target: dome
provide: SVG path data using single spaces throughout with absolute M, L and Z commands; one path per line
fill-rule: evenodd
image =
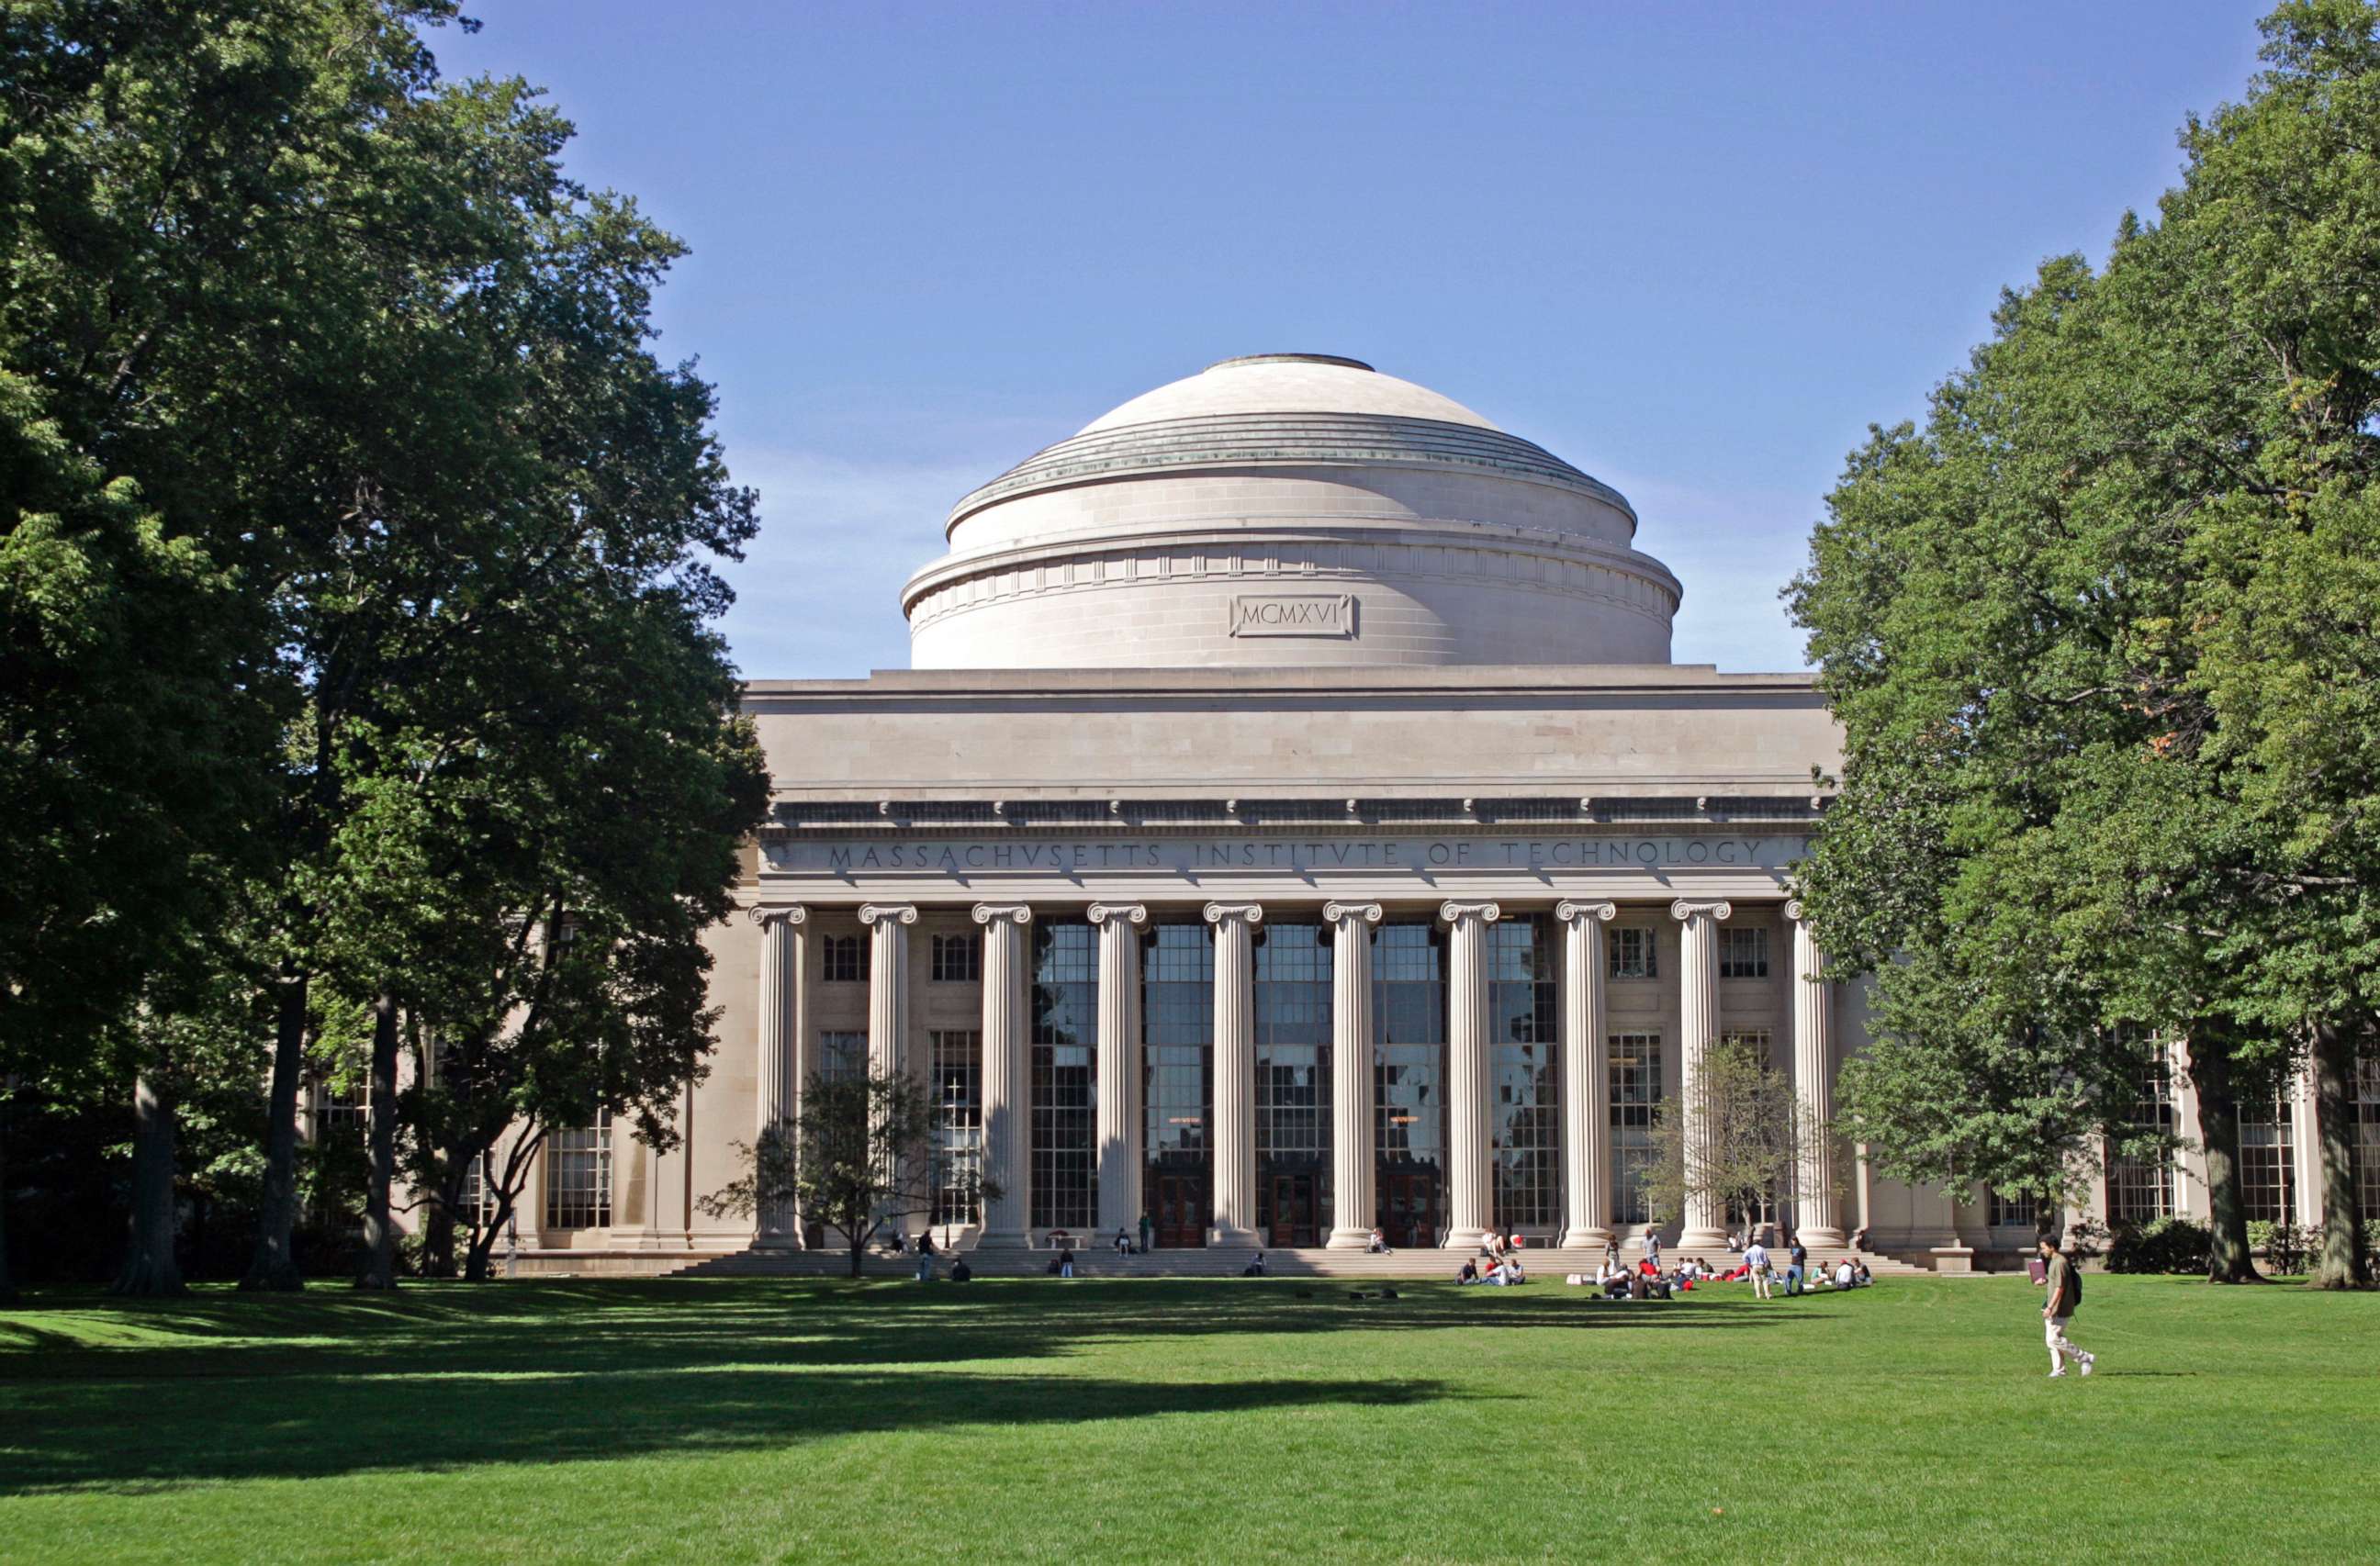
M 1379 372 L 1360 360 L 1317 354 L 1265 354 L 1224 359 L 1204 370 L 1136 396 L 1085 427 L 1082 435 L 1128 425 L 1217 415 L 1327 411 L 1426 419 L 1492 430 L 1494 426 L 1472 410 L 1427 388 Z
M 1132 399 L 961 498 L 947 519 L 950 553 L 913 576 L 903 595 L 917 668 L 1181 666 L 1260 664 L 1666 662 L 1679 586 L 1664 566 L 1633 548 L 1636 515 L 1619 492 L 1439 393 L 1336 355 L 1265 354 L 1228 359 Z

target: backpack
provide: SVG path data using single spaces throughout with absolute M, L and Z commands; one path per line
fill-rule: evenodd
M 2069 1257 L 2066 1288 L 2066 1298 L 2070 1309 L 2079 1305 L 2082 1298 L 2082 1277 L 2079 1265 Z

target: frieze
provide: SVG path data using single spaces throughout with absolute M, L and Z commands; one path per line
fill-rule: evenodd
M 1658 872 L 1702 868 L 1782 871 L 1807 853 L 1807 838 L 1792 834 L 1609 835 L 1541 833 L 1526 835 L 1273 838 L 1232 837 L 858 840 L 807 839 L 769 843 L 766 847 L 771 872 L 846 877 L 886 874 L 953 876 L 1040 874 L 1073 877 L 1089 873 L 1314 872 L 1364 871 L 1409 873 L 1621 869 Z

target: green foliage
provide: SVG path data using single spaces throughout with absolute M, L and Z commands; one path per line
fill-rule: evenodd
M 1703 1135 L 1690 1137 L 1684 1103 L 1673 1095 L 1656 1107 L 1652 1129 L 1656 1155 L 1645 1179 L 1645 1195 L 1657 1222 L 1677 1221 L 1692 1197 L 1707 1197 L 1715 1208 L 1759 1216 L 1758 1221 L 1771 1221 L 1779 1205 L 1791 1197 L 1805 1149 L 1815 1151 L 1828 1146 L 1827 1128 L 1809 1123 L 1789 1076 L 1772 1067 L 1750 1040 L 1721 1038 L 1708 1046 L 1700 1080 Z
M 1789 598 L 1847 734 L 1841 796 L 1801 879 L 1824 943 L 1877 978 L 1877 1049 L 1846 1090 L 1883 1171 L 2047 1192 L 2122 1104 L 2143 1034 L 2187 1040 L 2194 1062 L 2249 1091 L 2293 1066 L 2318 1021 L 2370 1032 L 2380 986 L 2380 15 L 2359 0 L 2290 0 L 2265 22 L 2267 68 L 2244 100 L 2187 127 L 2185 176 L 2149 225 L 2126 217 L 2103 270 L 2063 256 L 2002 299 L 1992 338 L 1936 393 L 1924 425 L 1879 429 L 1852 455 Z M 2201 1095 L 2219 1119 L 2228 1093 Z
M 2319 1243 L 2319 1232 L 2302 1226 L 2253 1220 L 2247 1225 L 2250 1246 L 2264 1256 L 2275 1274 L 2285 1276 L 2301 1276 Z
M 2119 1273 L 2204 1274 L 2212 1238 L 2207 1226 L 2183 1217 L 2167 1217 L 2138 1226 L 2122 1225 L 2115 1228 L 2105 1263 L 2107 1271 Z

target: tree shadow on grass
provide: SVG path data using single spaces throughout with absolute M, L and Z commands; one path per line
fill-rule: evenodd
M 1388 1301 L 1281 1283 L 996 1282 L 958 1287 L 766 1281 L 607 1281 L 473 1288 L 426 1286 L 387 1296 L 323 1290 L 271 1298 L 209 1293 L 156 1303 L 56 1300 L 42 1326 L 0 1319 L 0 1495 L 67 1488 L 150 1489 L 202 1481 L 758 1450 L 859 1433 L 984 1424 L 1026 1425 L 1317 1406 L 1403 1406 L 1470 1395 L 1434 1380 L 1263 1377 L 1260 1343 L 1246 1352 L 1259 1374 L 1221 1381 L 1167 1381 L 1161 1357 L 1148 1378 L 1123 1380 L 1068 1374 L 1063 1362 L 1107 1345 L 1236 1334 L 1257 1338 L 1353 1331 L 1590 1332 L 1610 1329 L 1755 1329 L 1823 1313 L 1746 1311 L 1687 1300 L 1639 1305 L 1594 1303 L 1574 1291 L 1485 1292 L 1424 1284 Z M 1000 1364 L 1049 1361 L 1046 1375 Z

